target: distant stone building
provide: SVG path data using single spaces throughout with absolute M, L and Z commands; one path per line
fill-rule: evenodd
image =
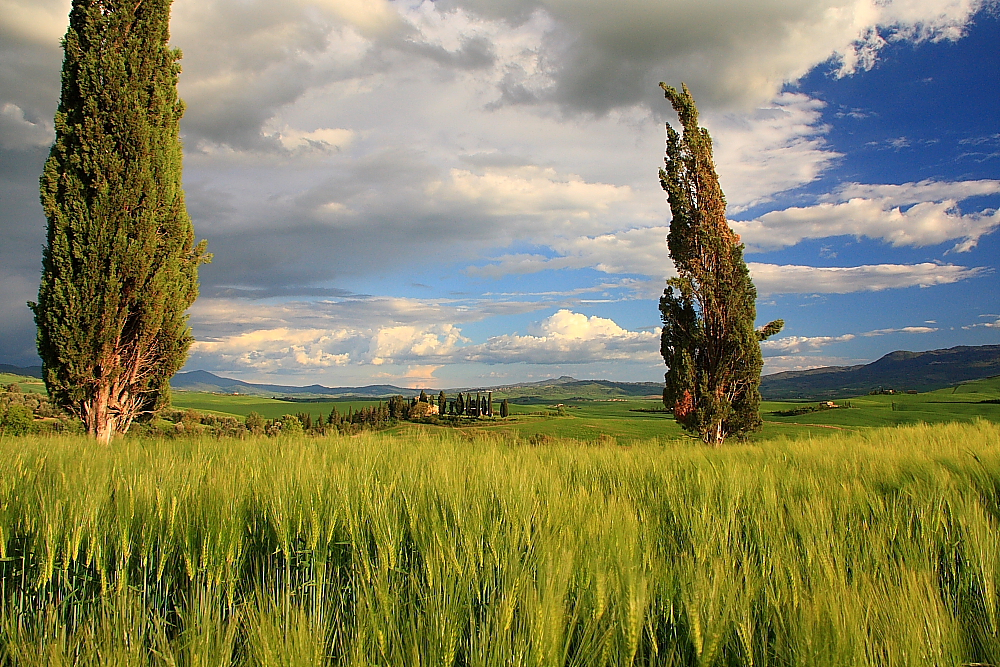
M 431 403 L 419 402 L 419 401 L 410 407 L 409 414 L 410 418 L 430 416 L 430 415 L 439 415 L 439 409 L 437 405 Z

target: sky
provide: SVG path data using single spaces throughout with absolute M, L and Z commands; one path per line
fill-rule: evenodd
M 174 0 L 170 43 L 181 49 L 185 193 L 198 238 L 207 239 L 215 261 L 201 268 L 201 296 L 189 312 L 194 342 L 185 370 L 203 369 L 246 381 L 351 386 L 380 383 L 436 387 L 501 385 L 564 376 L 631 381 L 662 381 L 657 300 L 673 270 L 664 242 L 671 215 L 656 175 L 664 156 L 665 123 L 678 123 L 658 84 L 688 85 L 712 136 L 731 226 L 741 235 L 758 293 L 758 325 L 781 317 L 786 329 L 763 345 L 765 373 L 872 361 L 889 352 L 1000 343 L 1000 95 L 1000 6 L 975 0 L 364 0 Z M 35 366 L 34 324 L 26 303 L 36 296 L 46 224 L 38 199 L 38 177 L 51 142 L 69 3 L 65 0 L 0 0 L 0 363 Z

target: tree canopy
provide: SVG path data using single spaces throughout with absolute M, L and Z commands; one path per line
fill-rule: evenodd
M 659 174 L 672 214 L 667 245 L 678 276 L 670 279 L 659 304 L 662 321 L 661 353 L 667 366 L 663 399 L 683 428 L 699 435 L 704 442 L 719 445 L 731 434 L 743 434 L 760 428 L 760 378 L 763 362 L 759 341 L 780 331 L 784 321 L 777 320 L 755 330 L 756 292 L 743 256 L 744 247 L 726 220 L 726 202 L 715 168 L 710 135 L 706 129 L 698 126 L 698 110 L 686 85 L 679 91 L 663 83 L 659 84 L 679 117 L 682 135 L 667 124 L 666 161 Z
M 127 430 L 134 419 L 157 408 L 168 399 L 169 379 L 183 364 L 192 341 L 185 312 L 198 295 L 197 266 L 208 259 L 204 243 L 196 244 L 181 185 L 182 161 L 179 124 L 184 108 L 177 94 L 180 52 L 168 47 L 171 0 L 119 3 L 108 0 L 74 0 L 64 44 L 61 98 L 55 118 L 56 137 L 40 180 L 41 200 L 48 224 L 38 302 L 32 305 L 38 330 L 37 341 L 47 388 L 54 400 L 82 418 L 89 433 L 106 442 Z

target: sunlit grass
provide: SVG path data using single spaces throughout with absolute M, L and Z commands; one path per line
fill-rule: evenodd
M 106 449 L 82 438 L 0 438 L 0 660 L 12 665 L 921 665 L 1000 664 L 997 521 L 1000 516 L 1000 426 L 979 422 L 834 434 L 811 440 L 775 440 L 708 450 L 685 439 L 598 446 L 564 440 L 538 447 L 503 433 L 242 440 L 123 440 Z

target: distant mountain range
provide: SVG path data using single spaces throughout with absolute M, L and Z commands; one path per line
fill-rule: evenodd
M 42 370 L 41 366 L 22 367 L 6 364 L 0 364 L 0 373 L 30 377 L 41 379 L 42 375 Z
M 305 397 L 326 398 L 383 398 L 394 395 L 414 395 L 423 389 L 436 394 L 440 389 L 427 387 L 407 388 L 390 385 L 371 385 L 359 387 L 327 387 L 315 384 L 303 387 L 252 383 L 220 377 L 206 371 L 178 372 L 170 382 L 174 389 L 181 390 L 301 398 Z M 504 396 L 512 398 L 557 400 L 576 397 L 585 398 L 628 397 L 654 395 L 659 396 L 663 386 L 658 383 L 633 383 L 602 380 L 577 380 L 571 377 L 564 376 L 556 379 L 549 379 L 537 382 L 487 387 L 462 387 L 444 389 L 449 394 L 471 391 L 493 391 Z
M 393 385 L 371 385 L 360 387 L 327 387 L 316 384 L 302 387 L 270 384 L 260 384 L 220 377 L 203 370 L 177 373 L 171 380 L 172 389 L 221 393 L 234 393 L 264 396 L 288 396 L 299 397 L 305 395 L 319 397 L 357 397 L 376 398 L 421 391 L 418 389 L 401 388 Z
M 966 346 L 922 352 L 895 351 L 869 364 L 776 373 L 762 377 L 761 392 L 766 400 L 796 399 L 815 400 L 863 395 L 879 387 L 886 389 L 928 391 L 971 380 L 1000 375 L 1000 345 Z M 221 377 L 206 371 L 179 372 L 171 381 L 172 388 L 179 390 L 300 398 L 383 398 L 398 394 L 410 396 L 422 388 L 406 388 L 384 384 L 355 387 L 327 387 L 316 384 L 306 387 L 252 383 Z M 491 390 L 502 396 L 524 402 L 562 400 L 576 398 L 599 399 L 660 396 L 663 384 L 654 382 L 616 382 L 604 380 L 580 380 L 565 376 L 558 378 L 528 383 L 483 387 L 444 389 L 448 393 Z M 41 367 L 22 367 L 0 364 L 0 373 L 41 378 Z M 436 394 L 438 389 L 423 388 Z
M 815 400 L 862 395 L 880 387 L 887 389 L 929 391 L 966 381 L 1000 375 L 1000 345 L 966 346 L 922 352 L 895 351 L 869 364 L 839 367 L 826 367 L 800 371 L 789 371 L 763 376 L 760 392 L 766 400 L 790 399 Z M 660 396 L 663 384 L 652 382 L 615 382 L 604 380 L 580 380 L 564 376 L 543 381 L 489 387 L 444 389 L 448 392 L 492 390 L 502 396 L 526 402 L 534 400 L 564 400 L 574 398 L 599 398 Z M 205 371 L 178 373 L 171 383 L 176 389 L 275 396 L 305 397 L 361 397 L 378 398 L 399 394 L 408 395 L 418 392 L 421 388 L 403 388 L 392 385 L 373 385 L 362 387 L 326 387 L 319 385 L 299 387 L 250 383 L 222 378 Z M 424 388 L 435 393 L 438 389 Z
M 965 381 L 1000 375 L 1000 345 L 964 346 L 921 352 L 895 351 L 869 364 L 852 366 L 819 368 L 802 371 L 787 371 L 762 377 L 761 394 L 767 400 L 796 399 L 824 399 L 862 395 L 880 387 L 885 389 L 927 391 L 943 388 Z

